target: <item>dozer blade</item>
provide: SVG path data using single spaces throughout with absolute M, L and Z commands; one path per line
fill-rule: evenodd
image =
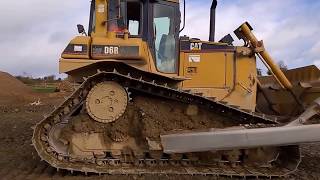
M 304 143 L 320 142 L 320 124 L 304 125 L 309 120 L 319 113 L 320 105 L 320 97 L 314 101 L 313 105 L 308 108 L 297 118 L 285 126 L 262 128 L 250 128 L 238 127 L 223 129 L 213 129 L 203 132 L 193 132 L 170 134 L 161 136 L 162 145 L 166 153 L 178 153 L 199 152 L 220 150 L 224 150 L 248 148 L 252 148 L 264 146 L 279 146 L 296 145 Z
M 169 154 L 174 153 L 202 152 L 206 151 L 225 150 L 251 148 L 263 146 L 277 146 L 294 145 L 303 143 L 318 142 L 320 141 L 320 125 L 318 124 L 316 125 L 288 126 L 267 128 L 247 129 L 244 128 L 232 130 L 211 130 L 204 132 L 196 132 L 176 134 L 165 135 L 161 136 L 162 143 L 165 153 Z

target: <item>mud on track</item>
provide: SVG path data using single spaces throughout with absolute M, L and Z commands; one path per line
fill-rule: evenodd
M 155 177 L 149 176 L 122 176 L 98 175 L 90 174 L 86 175 L 81 173 L 76 173 L 72 174 L 66 171 L 58 171 L 39 159 L 39 158 L 31 144 L 32 131 L 34 131 L 30 128 L 43 118 L 43 115 L 49 112 L 62 101 L 64 95 L 58 94 L 53 94 L 42 100 L 43 105 L 37 106 L 30 106 L 28 102 L 17 102 L 16 100 L 10 101 L 6 100 L 6 103 L 0 101 L 0 179 L 8 180 L 15 179 L 28 179 L 32 180 L 37 179 L 41 180 L 52 179 L 64 179 L 62 180 L 81 179 L 89 180 L 98 179 L 113 179 L 117 180 L 128 179 L 223 179 L 220 177 L 199 177 L 185 176 L 181 177 L 173 176 L 159 176 Z M 320 144 L 303 145 L 302 147 L 304 157 L 303 161 L 298 172 L 290 177 L 290 179 L 320 179 Z M 226 180 L 231 178 L 222 178 Z

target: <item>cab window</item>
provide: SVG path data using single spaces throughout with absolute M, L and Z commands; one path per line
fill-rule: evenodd
M 132 36 L 136 36 L 141 34 L 142 24 L 141 22 L 142 18 L 142 5 L 140 1 L 136 0 L 129 0 L 125 1 L 121 0 L 122 1 L 116 0 L 109 0 L 109 4 L 108 25 L 108 31 L 120 32 L 124 32 L 125 29 L 128 29 L 130 35 Z
M 142 5 L 139 1 L 133 2 L 128 1 L 127 4 L 127 22 L 126 20 L 127 25 L 130 35 L 140 35 L 141 33 L 141 19 L 142 11 L 141 13 Z
M 176 26 L 175 17 L 175 9 L 173 6 L 162 4 L 154 4 L 154 16 L 153 21 L 154 25 L 155 45 L 155 49 L 156 65 L 158 70 L 165 73 L 175 73 L 177 70 L 177 58 L 176 43 L 177 43 L 175 35 Z
M 91 2 L 90 11 L 90 17 L 89 24 L 89 28 L 88 32 L 89 36 L 94 32 L 95 32 L 96 14 L 95 16 L 95 1 L 93 1 Z

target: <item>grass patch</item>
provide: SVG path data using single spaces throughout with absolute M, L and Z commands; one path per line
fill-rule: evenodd
M 39 86 L 34 86 L 33 88 L 32 86 L 32 90 L 35 92 L 40 93 L 52 93 L 57 92 L 57 88 L 56 87 L 52 87 L 48 86 L 49 87 Z

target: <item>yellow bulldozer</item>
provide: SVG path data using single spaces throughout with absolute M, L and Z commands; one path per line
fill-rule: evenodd
M 216 43 L 215 38 L 215 13 L 217 1 L 213 0 L 211 8 L 210 33 L 209 41 L 204 41 L 179 35 L 185 26 L 180 10 L 179 0 L 91 0 L 89 28 L 87 33 L 83 25 L 78 25 L 79 36 L 72 39 L 63 52 L 59 61 L 60 72 L 68 74 L 72 81 L 79 83 L 79 87 L 58 107 L 35 126 L 32 142 L 40 157 L 55 168 L 88 173 L 139 175 L 143 174 L 203 175 L 243 177 L 282 177 L 294 172 L 297 168 L 301 160 L 299 144 L 320 141 L 320 127 L 317 123 L 320 99 L 316 83 L 319 79 L 319 70 L 314 66 L 312 73 L 307 69 L 293 70 L 290 81 L 279 68 L 264 47 L 263 42 L 258 40 L 252 32 L 253 28 L 246 22 L 234 31 L 235 35 L 244 42 L 244 46 L 233 46 L 233 37 L 229 34 Z M 273 75 L 269 77 L 258 77 L 257 72 L 256 58 L 261 59 Z

